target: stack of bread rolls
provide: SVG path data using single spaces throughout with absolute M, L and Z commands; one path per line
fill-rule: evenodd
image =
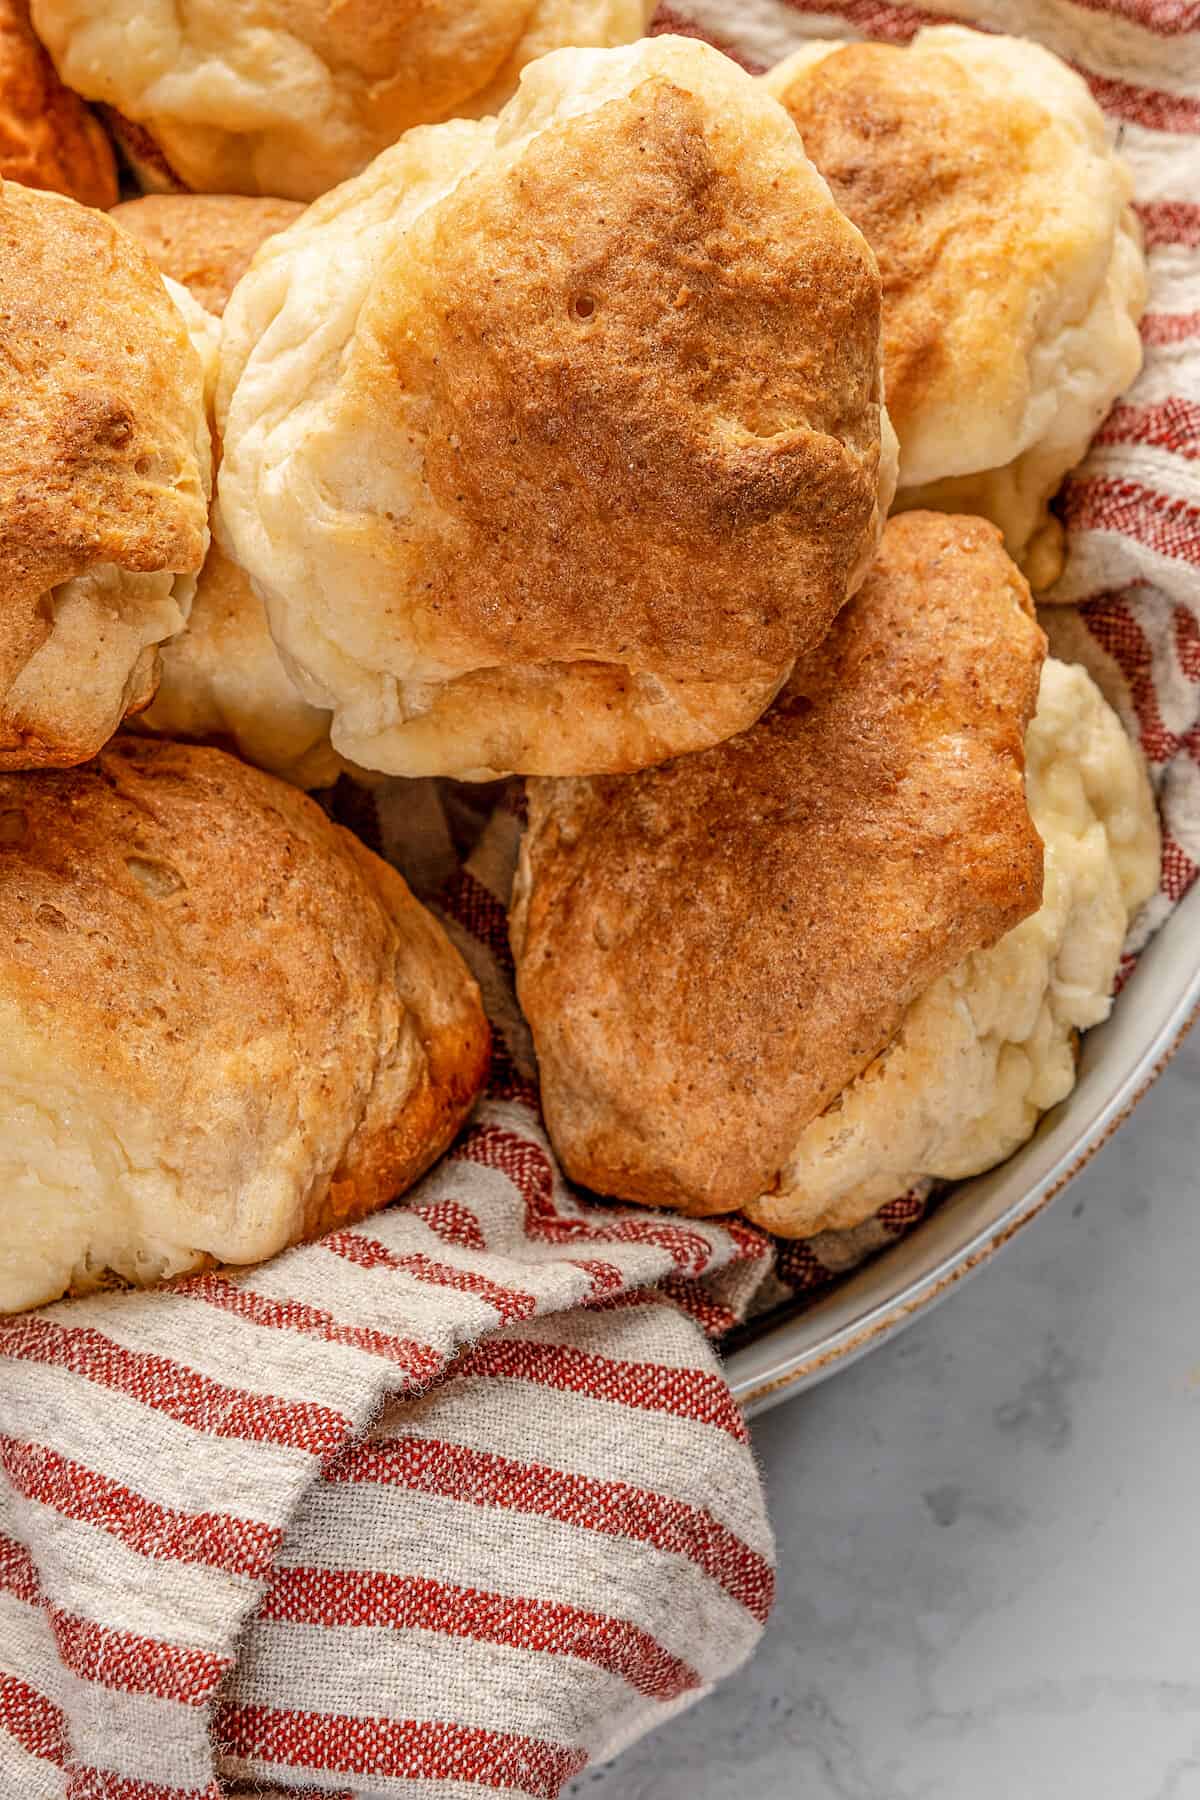
M 1136 374 L 1145 278 L 1126 176 L 1080 79 L 1035 45 L 954 28 L 922 31 L 908 49 L 820 42 L 757 80 L 700 42 L 642 33 L 642 0 L 350 7 L 335 47 L 323 8 L 211 2 L 41 0 L 0 34 L 26 61 L 0 102 L 15 120 L 32 69 L 44 94 L 0 184 L 0 916 L 0 1161 L 16 1222 L 0 1251 L 0 1310 L 257 1259 L 394 1199 L 446 1148 L 484 1084 L 489 1035 L 476 984 L 440 927 L 395 874 L 300 790 L 354 778 L 530 778 L 510 934 L 550 1137 L 568 1175 L 599 1194 L 703 1215 L 737 1210 L 784 1237 L 854 1225 L 918 1184 L 970 1175 L 1006 1157 L 1073 1085 L 1078 1034 L 1106 1015 L 1127 925 L 1158 884 L 1158 821 L 1141 757 L 1083 670 L 1047 659 L 1029 583 L 1051 601 L 1064 550 L 1050 502 L 1111 402 Z M 107 143 L 94 101 L 148 195 L 117 204 Z

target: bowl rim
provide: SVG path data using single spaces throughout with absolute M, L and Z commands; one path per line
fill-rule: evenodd
M 1077 1084 L 1065 1100 L 1045 1115 L 1033 1137 L 1000 1167 L 957 1184 L 934 1212 L 902 1240 L 876 1256 L 820 1300 L 773 1324 L 729 1355 L 724 1368 L 735 1398 L 748 1418 L 789 1399 L 881 1344 L 955 1289 L 1043 1211 L 1127 1119 L 1174 1054 L 1200 1013 L 1200 885 L 1197 881 L 1155 934 L 1105 1023 L 1085 1034 Z

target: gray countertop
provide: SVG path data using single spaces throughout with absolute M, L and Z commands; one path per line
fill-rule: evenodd
M 569 1790 L 576 1800 L 974 1800 L 1200 1800 L 1200 1032 L 1196 1033 L 1130 1122 L 1043 1217 L 934 1313 L 850 1369 L 761 1419 L 754 1429 L 778 1536 L 780 1587 L 777 1607 L 756 1659 L 708 1700 Z

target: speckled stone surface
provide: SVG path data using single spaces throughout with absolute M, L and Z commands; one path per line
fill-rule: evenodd
M 1042 1218 L 935 1312 L 865 1360 L 760 1420 L 755 1429 L 778 1537 L 781 1592 L 759 1656 L 711 1698 L 569 1790 L 579 1800 L 1200 1800 L 1200 1032 L 1196 1032 L 1132 1120 Z

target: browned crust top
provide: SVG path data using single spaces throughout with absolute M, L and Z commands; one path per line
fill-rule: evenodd
M 34 188 L 58 191 L 88 205 L 103 208 L 113 205 L 118 197 L 116 165 L 111 145 L 101 125 L 79 96 L 59 81 L 51 60 L 33 32 L 25 0 L 0 0 L 0 175 Z
M 430 578 L 425 602 L 442 637 L 487 662 L 600 660 L 683 679 L 743 680 L 780 673 L 827 629 L 875 532 L 879 451 L 879 283 L 870 256 L 839 215 L 797 177 L 802 151 L 790 138 L 759 141 L 753 109 L 718 111 L 659 74 L 624 96 L 540 134 L 515 162 L 493 161 L 419 221 L 380 278 L 360 325 L 360 348 L 348 384 L 347 411 L 394 439 L 421 429 L 429 505 L 418 520 L 395 523 L 397 558 L 411 558 L 418 537 Z
M 29 605 L 46 590 L 102 562 L 133 571 L 198 571 L 204 555 L 207 507 L 197 455 L 195 411 L 180 396 L 180 373 L 196 361 L 182 319 L 164 289 L 158 272 L 139 245 L 101 213 L 9 182 L 0 182 L 0 410 L 0 614 Z
M 990 525 L 978 520 L 913 512 L 889 523 L 878 563 L 818 651 L 798 668 L 776 706 L 754 728 L 715 749 L 633 776 L 530 784 L 530 816 L 513 924 L 520 1001 L 535 1035 L 548 1128 L 570 1174 L 599 1191 L 701 1213 L 735 1209 L 769 1189 L 800 1132 L 888 1042 L 913 998 L 971 950 L 993 943 L 1041 903 L 1041 846 L 1024 802 L 1022 737 L 1035 706 L 1044 645 L 1025 584 Z

